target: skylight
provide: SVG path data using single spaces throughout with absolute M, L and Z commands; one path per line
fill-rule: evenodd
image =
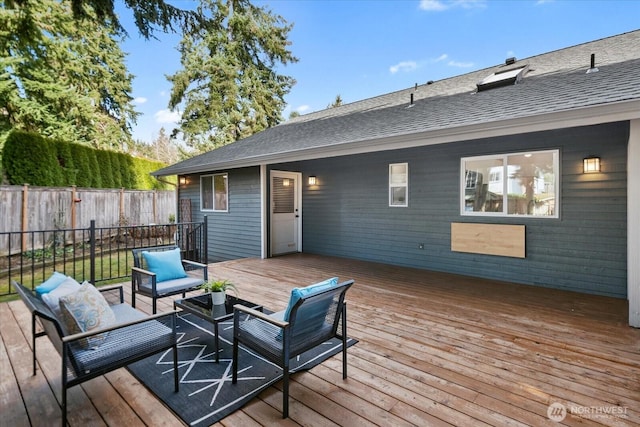
M 506 70 L 496 72 L 485 78 L 481 81 L 477 83 L 477 88 L 478 92 L 498 87 L 506 86 L 515 84 L 522 79 L 528 69 L 528 65 L 524 65 Z

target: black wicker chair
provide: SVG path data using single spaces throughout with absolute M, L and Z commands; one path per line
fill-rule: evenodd
M 283 369 L 283 418 L 288 418 L 289 374 L 289 364 L 291 359 L 320 344 L 334 337 L 342 338 L 343 379 L 347 377 L 347 324 L 345 294 L 355 281 L 350 280 L 300 298 L 291 309 L 288 321 L 282 320 L 284 312 L 280 312 L 269 315 L 240 305 L 234 306 L 233 372 L 232 383 L 237 383 L 238 371 L 238 348 L 240 344 L 260 354 Z
M 67 389 L 81 383 L 165 350 L 173 349 L 174 388 L 177 393 L 179 388 L 178 365 L 176 335 L 176 311 L 153 316 L 149 316 L 133 308 L 124 302 L 122 286 L 99 288 L 115 314 L 116 324 L 110 327 L 71 335 L 66 334 L 63 323 L 35 293 L 18 283 L 13 282 L 16 291 L 32 314 L 33 375 L 36 375 L 36 338 L 47 335 L 55 348 L 61 356 L 62 408 L 62 425 L 67 426 Z M 98 348 L 87 348 L 83 344 L 86 340 L 98 335 L 107 336 Z M 36 332 L 36 318 L 39 320 L 44 331 Z
M 132 268 L 132 305 L 135 309 L 136 303 L 136 294 L 141 294 L 152 298 L 152 313 L 156 315 L 157 309 L 157 299 L 168 296 L 181 294 L 184 299 L 186 291 L 195 289 L 208 280 L 208 266 L 204 264 L 188 260 L 181 260 L 188 277 L 162 281 L 156 281 L 156 274 L 148 270 L 143 254 L 144 251 L 153 252 L 172 250 L 179 246 L 171 245 L 152 247 L 132 249 L 134 264 Z

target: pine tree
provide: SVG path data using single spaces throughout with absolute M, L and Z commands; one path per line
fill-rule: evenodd
M 119 148 L 131 139 L 131 125 L 137 117 L 130 94 L 132 77 L 127 71 L 124 62 L 124 54 L 119 47 L 116 33 L 108 26 L 103 26 L 94 20 L 75 20 L 70 2 L 54 0 L 22 1 L 0 1 L 0 118 L 0 133 L 15 128 L 36 132 L 42 135 L 91 145 L 102 148 Z M 96 15 L 91 8 L 84 6 L 86 15 Z
M 274 15 L 265 7 L 257 7 L 248 0 L 202 0 L 197 12 L 208 19 L 206 25 L 198 31 L 186 33 L 180 44 L 182 69 L 168 78 L 172 85 L 169 108 L 184 110 L 178 127 L 187 144 L 202 152 L 240 139 L 279 123 L 282 119 L 281 114 L 285 106 L 284 96 L 288 93 L 295 82 L 293 78 L 279 74 L 275 71 L 276 65 L 284 65 L 297 61 L 290 51 L 287 36 L 292 27 L 280 16 Z

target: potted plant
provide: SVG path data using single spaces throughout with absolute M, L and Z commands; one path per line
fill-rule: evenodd
M 211 292 L 212 303 L 215 305 L 224 304 L 226 300 L 226 290 L 232 290 L 236 297 L 238 296 L 238 292 L 237 287 L 226 279 L 214 279 L 216 280 L 211 280 L 201 285 L 200 288 L 207 292 Z

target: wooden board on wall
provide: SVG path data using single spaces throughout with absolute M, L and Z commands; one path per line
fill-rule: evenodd
M 451 251 L 483 254 L 521 258 L 525 258 L 525 225 L 519 225 L 487 224 L 475 223 L 451 223 Z

